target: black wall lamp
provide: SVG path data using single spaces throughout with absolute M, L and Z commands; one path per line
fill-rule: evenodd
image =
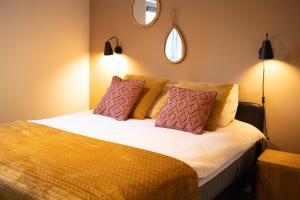
M 268 38 L 268 33 L 266 33 L 266 37 L 264 41 L 263 42 L 262 46 L 259 50 L 259 59 L 265 60 L 268 59 L 272 59 L 274 58 L 271 44 L 270 40 Z
M 266 37 L 262 44 L 261 48 L 259 50 L 259 59 L 263 60 L 263 74 L 262 91 L 262 103 L 264 107 L 265 99 L 264 90 L 265 74 L 265 65 L 264 60 L 274 59 L 271 43 L 268 37 L 268 33 L 266 33 Z
M 266 33 L 266 37 L 262 44 L 261 48 L 259 50 L 259 59 L 263 60 L 263 72 L 262 89 L 262 105 L 265 112 L 265 85 L 265 65 L 264 60 L 266 60 L 273 59 L 274 57 L 272 48 L 271 43 L 268 37 L 268 33 Z M 267 134 L 266 119 L 265 117 L 264 124 L 265 134 Z
M 112 37 L 108 39 L 105 43 L 104 54 L 105 56 L 112 55 L 113 55 L 113 51 L 110 43 L 110 40 L 115 39 L 116 41 L 116 46 L 114 50 L 115 53 L 120 54 L 122 53 L 122 48 L 123 47 L 119 46 L 118 38 L 116 36 L 112 36 Z

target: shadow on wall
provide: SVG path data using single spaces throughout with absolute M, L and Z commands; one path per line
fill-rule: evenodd
M 283 62 L 288 63 L 295 66 L 296 68 L 300 68 L 300 44 L 296 44 L 295 48 L 289 50 L 287 46 L 284 41 L 289 41 L 288 38 L 283 35 L 278 34 L 274 36 L 271 41 L 273 46 L 275 56 L 276 60 L 278 60 Z
M 294 48 L 292 52 L 293 52 L 291 56 L 292 58 L 292 62 L 290 63 L 296 66 L 300 69 L 300 44 L 298 45 Z

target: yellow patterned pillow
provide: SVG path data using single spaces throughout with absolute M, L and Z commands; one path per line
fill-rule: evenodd
M 164 88 L 168 82 L 169 80 L 146 76 L 136 75 L 126 75 L 124 79 L 125 80 L 145 80 L 145 83 L 142 92 L 132 110 L 130 114 L 130 117 L 137 119 L 143 119 L 147 116 L 148 111 L 155 100 L 156 98 Z
M 193 82 L 183 81 L 179 81 L 178 83 L 178 87 L 208 91 L 215 91 L 218 93 L 213 106 L 210 114 L 206 123 L 205 128 L 206 130 L 213 131 L 217 129 L 217 127 L 224 127 L 228 125 L 232 120 L 226 116 L 228 114 L 225 112 L 223 112 L 229 95 L 234 85 L 232 84 L 223 84 L 209 83 Z

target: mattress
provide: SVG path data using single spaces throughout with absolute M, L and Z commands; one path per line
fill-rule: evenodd
M 197 173 L 199 181 L 199 187 L 205 184 L 213 178 L 242 155 L 258 141 L 265 137 L 256 127 L 247 123 L 235 120 L 225 128 L 220 128 L 213 132 L 206 131 L 201 135 L 196 135 L 186 132 L 172 129 L 160 128 L 154 126 L 155 121 L 150 119 L 140 120 L 130 119 L 126 121 L 118 121 L 108 117 L 99 115 L 92 114 L 92 111 L 86 111 L 47 119 L 37 120 L 32 120 L 31 122 L 44 125 L 82 135 L 102 140 L 126 145 L 158 153 L 172 157 L 182 161 L 186 163 L 194 169 Z

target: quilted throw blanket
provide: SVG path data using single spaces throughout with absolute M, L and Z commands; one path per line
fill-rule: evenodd
M 50 200 L 55 199 L 88 200 L 98 199 L 105 200 L 198 200 L 197 177 L 196 172 L 186 164 L 177 160 L 163 155 L 127 146 L 99 140 L 59 130 L 49 127 L 31 123 L 18 121 L 13 123 L 0 125 L 0 200 L 18 200 L 37 199 Z

